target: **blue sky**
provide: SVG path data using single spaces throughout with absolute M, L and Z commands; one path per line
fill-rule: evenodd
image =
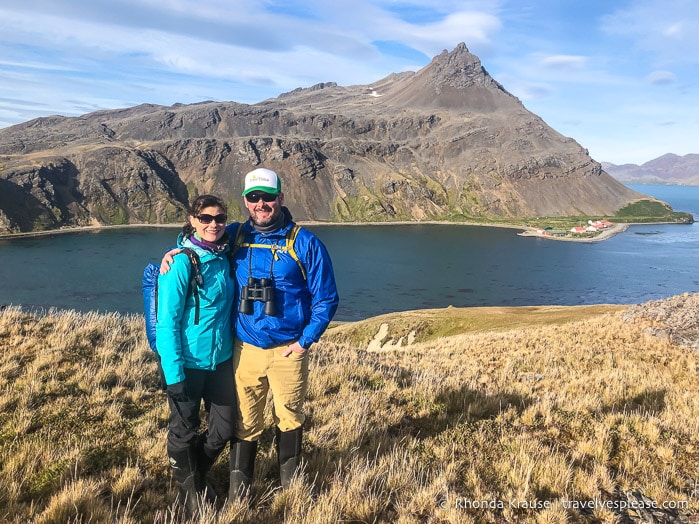
M 699 1 L 693 0 L 242 0 L 3 0 L 0 6 L 0 128 L 52 114 L 76 116 L 96 110 L 126 107 L 147 103 L 168 105 L 209 100 L 255 103 L 293 89 L 331 80 L 341 85 L 369 84 L 397 71 L 416 70 L 428 64 L 431 58 L 464 42 L 494 78 L 555 129 L 581 143 L 595 160 L 617 163 L 642 163 L 666 153 L 699 153 Z

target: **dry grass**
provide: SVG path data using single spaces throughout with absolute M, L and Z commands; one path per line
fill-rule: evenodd
M 413 312 L 335 326 L 313 350 L 303 474 L 286 493 L 278 490 L 271 429 L 262 436 L 252 503 L 236 502 L 201 515 L 200 522 L 416 523 L 497 522 L 626 522 L 640 512 L 622 511 L 617 506 L 641 499 L 689 506 L 668 515 L 689 522 L 699 513 L 699 389 L 697 352 L 652 335 L 644 318 L 624 319 L 622 306 L 592 306 L 581 308 L 472 308 Z M 181 522 L 181 515 L 170 505 L 175 493 L 165 457 L 167 410 L 163 394 L 157 390 L 154 363 L 143 334 L 143 317 L 55 312 L 34 314 L 7 307 L 0 315 L 0 520 L 10 522 L 74 523 L 93 522 Z M 223 494 L 228 486 L 226 456 L 212 468 L 212 485 Z

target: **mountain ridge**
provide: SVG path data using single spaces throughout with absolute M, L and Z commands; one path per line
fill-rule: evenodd
M 619 181 L 627 183 L 648 184 L 693 185 L 699 185 L 699 154 L 689 154 L 682 156 L 672 153 L 668 153 L 640 165 L 630 163 L 619 165 L 607 162 L 601 162 L 602 168 Z
M 91 113 L 77 117 L 47 116 L 0 130 L 0 190 L 0 233 L 83 225 L 175 222 L 184 220 L 187 202 L 196 194 L 212 191 L 227 200 L 231 217 L 243 217 L 240 195 L 243 173 L 262 165 L 280 172 L 291 211 L 298 220 L 386 222 L 409 220 L 481 219 L 496 220 L 535 216 L 611 215 L 625 205 L 644 196 L 614 180 L 578 143 L 554 130 L 491 77 L 464 43 L 450 52 L 444 51 L 418 72 L 395 73 L 369 85 L 339 86 L 332 81 L 294 90 L 256 104 L 209 102 L 168 107 L 150 104 Z

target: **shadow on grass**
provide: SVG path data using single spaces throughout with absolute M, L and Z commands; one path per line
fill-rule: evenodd
M 605 414 L 619 414 L 633 412 L 640 412 L 652 415 L 657 416 L 665 410 L 666 406 L 665 398 L 667 393 L 667 389 L 651 389 L 642 392 L 635 396 L 604 406 L 600 409 L 600 413 Z
M 528 407 L 534 403 L 534 399 L 516 394 L 503 393 L 495 395 L 489 395 L 463 386 L 462 388 L 445 391 L 435 397 L 432 412 L 428 415 L 414 417 L 406 414 L 398 424 L 389 425 L 386 429 L 389 436 L 400 438 L 407 436 L 420 440 L 432 438 L 444 432 L 450 428 L 465 423 L 476 423 L 480 421 L 495 419 L 502 411 L 514 409 L 519 415 Z

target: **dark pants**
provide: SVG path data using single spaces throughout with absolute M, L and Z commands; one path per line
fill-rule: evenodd
M 236 416 L 236 397 L 232 361 L 230 359 L 220 364 L 213 371 L 185 368 L 185 383 L 189 399 L 184 402 L 176 402 L 168 397 L 170 416 L 167 444 L 168 450 L 178 451 L 190 448 L 195 445 L 200 424 L 200 406 L 203 399 L 208 416 L 208 426 L 205 443 L 208 453 L 212 455 L 221 451 L 234 435 Z

